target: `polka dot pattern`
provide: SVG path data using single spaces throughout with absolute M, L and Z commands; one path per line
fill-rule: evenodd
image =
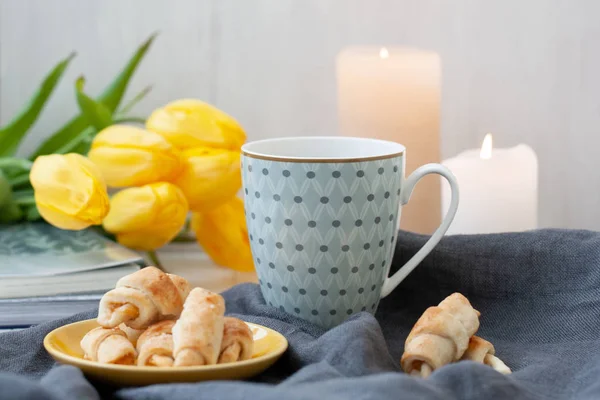
M 292 163 L 255 159 L 243 156 L 242 172 L 248 233 L 261 288 L 267 304 L 326 327 L 335 326 L 352 314 L 363 311 L 376 312 L 388 260 L 394 243 L 396 217 L 398 213 L 403 161 L 401 157 L 390 159 L 351 163 Z

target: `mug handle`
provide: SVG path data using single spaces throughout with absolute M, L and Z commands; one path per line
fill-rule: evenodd
M 440 164 L 425 164 L 417 169 L 403 182 L 401 190 L 400 204 L 404 205 L 408 202 L 416 184 L 420 179 L 429 174 L 438 174 L 442 176 L 449 182 L 451 190 L 451 200 L 449 208 L 441 224 L 424 245 L 400 270 L 390 277 L 386 277 L 382 288 L 381 297 L 389 295 L 415 268 L 431 251 L 438 243 L 446 232 L 455 216 L 458 207 L 459 199 L 458 185 L 455 177 L 450 170 Z M 395 239 L 391 250 L 393 255 L 396 245 L 397 235 L 395 235 Z

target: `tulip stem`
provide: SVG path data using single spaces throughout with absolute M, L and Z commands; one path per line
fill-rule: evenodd
M 140 92 L 131 99 L 119 112 L 120 116 L 126 114 L 139 102 L 152 90 L 152 86 L 151 85 L 146 87 Z
M 181 236 L 177 236 L 171 240 L 171 243 L 189 243 L 196 242 L 196 239 L 192 237 L 185 235 L 179 235 Z
M 132 116 L 130 117 L 117 117 L 114 121 L 114 123 L 118 124 L 119 123 L 133 122 L 134 123 L 145 124 L 146 120 L 145 118 Z
M 150 259 L 154 265 L 156 267 L 164 271 L 164 268 L 158 257 L 157 253 L 153 250 L 149 251 L 148 250 L 147 254 Z

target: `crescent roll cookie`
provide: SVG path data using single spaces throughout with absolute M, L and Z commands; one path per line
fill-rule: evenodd
M 248 325 L 244 322 L 238 319 L 230 317 L 224 317 L 224 327 L 223 336 L 220 353 L 218 361 L 219 364 L 250 359 L 252 357 L 254 344 L 253 335 Z
M 474 335 L 477 331 L 480 325 L 479 317 L 480 313 L 474 309 L 467 298 L 463 295 L 459 293 L 454 293 L 447 297 L 441 302 L 439 303 L 438 307 L 451 313 L 454 317 L 458 319 L 465 328 L 466 332 L 469 337 Z
M 158 320 L 177 318 L 183 309 L 184 296 L 189 292 L 189 284 L 181 277 L 169 275 L 154 267 L 147 267 L 120 279 L 116 284 L 116 288 L 106 293 L 100 301 L 99 311 L 97 320 L 101 326 L 109 328 L 117 326 L 122 323 L 131 328 L 139 330 L 144 329 Z
M 183 311 L 172 330 L 174 349 L 174 366 L 206 365 L 217 364 L 223 336 L 225 303 L 223 297 L 217 294 L 201 288 L 195 288 L 190 293 L 185 302 Z
M 135 347 L 137 343 L 139 337 L 143 334 L 145 330 L 139 330 L 131 328 L 127 326 L 123 323 L 122 323 L 117 327 L 120 329 L 124 332 L 129 340 L 133 345 Z
M 86 359 L 103 363 L 163 367 L 209 365 L 234 362 L 250 359 L 255 351 L 253 334 L 248 324 L 236 318 L 224 317 L 225 301 L 221 295 L 202 288 L 192 288 L 187 280 L 182 277 L 164 272 L 154 267 L 147 267 L 120 279 L 113 288 L 101 298 L 97 320 L 101 327 L 93 329 L 87 333 L 80 343 Z
M 152 325 L 139 337 L 137 344 L 137 350 L 139 354 L 137 361 L 137 366 L 148 366 L 169 367 L 173 365 L 173 346 L 172 329 L 175 323 L 173 320 L 165 320 Z
M 495 349 L 493 344 L 482 338 L 474 335 L 470 340 L 468 348 L 462 356 L 461 360 L 469 360 L 485 364 L 490 366 L 499 372 L 505 374 L 510 374 L 511 372 L 510 368 L 501 360 L 495 356 Z
M 124 332 L 118 328 L 107 329 L 107 328 L 98 327 L 88 332 L 81 341 L 80 345 L 84 352 L 84 358 L 93 361 L 109 364 L 134 365 L 136 357 L 136 351 Z
M 441 302 L 439 306 L 428 308 L 419 319 L 414 326 L 406 340 L 404 353 L 401 359 L 402 369 L 407 373 L 424 377 L 429 376 L 433 370 L 460 359 L 469 346 L 469 337 L 476 332 L 479 326 L 478 314 L 464 296 L 455 293 Z
M 180 276 L 168 273 L 166 274 L 175 286 L 178 291 L 179 294 L 182 301 L 185 301 L 191 290 L 191 287 L 188 281 L 184 278 Z

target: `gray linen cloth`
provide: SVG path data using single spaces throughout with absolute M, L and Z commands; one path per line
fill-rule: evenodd
M 62 324 L 94 316 L 94 311 L 21 331 L 0 334 L 0 399 L 92 399 L 105 398 L 132 399 L 244 399 L 447 399 L 600 399 L 600 233 L 562 230 L 541 230 L 523 233 L 446 237 L 434 251 L 392 294 L 382 301 L 376 317 L 366 313 L 357 314 L 339 327 L 326 331 L 266 305 L 257 285 L 240 285 L 224 293 L 228 312 L 235 316 L 276 329 L 287 337 L 291 345 L 283 358 L 267 371 L 252 380 L 160 385 L 115 390 L 90 384 L 78 369 L 68 366 L 56 366 L 42 347 L 43 335 Z M 399 362 L 407 334 L 422 312 L 456 290 L 463 293 L 482 314 L 479 335 L 494 343 L 497 353 L 515 372 L 506 377 L 486 366 L 470 362 L 460 362 L 438 369 L 426 380 L 408 376 L 399 369 Z M 394 264 L 397 269 L 420 248 L 427 237 L 401 232 Z

